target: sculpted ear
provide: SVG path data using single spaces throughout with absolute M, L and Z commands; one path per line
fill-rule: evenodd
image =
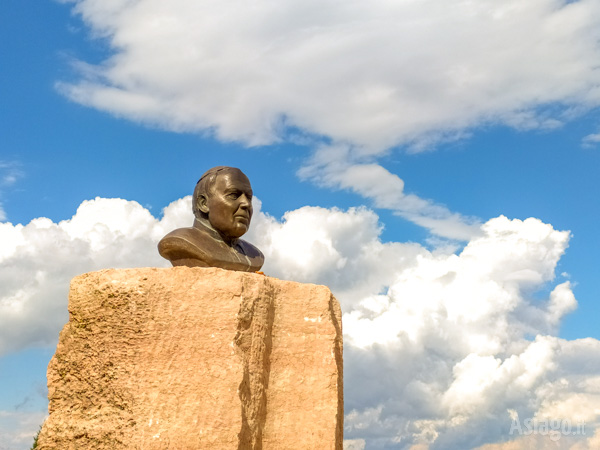
M 208 215 L 209 210 L 207 202 L 207 197 L 204 195 L 199 195 L 197 201 L 197 209 L 203 213 Z

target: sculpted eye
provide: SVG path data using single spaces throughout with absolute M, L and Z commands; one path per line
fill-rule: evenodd
M 231 193 L 227 195 L 227 198 L 233 199 L 234 200 L 238 198 L 239 197 L 239 193 Z

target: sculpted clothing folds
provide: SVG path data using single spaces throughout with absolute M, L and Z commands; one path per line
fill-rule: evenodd
M 264 262 L 264 256 L 255 246 L 241 239 L 234 240 L 231 246 L 224 242 L 219 233 L 196 220 L 193 227 L 176 229 L 168 234 L 159 242 L 158 247 L 160 255 L 169 260 L 175 266 L 204 267 L 220 267 L 225 269 L 252 272 L 259 270 Z

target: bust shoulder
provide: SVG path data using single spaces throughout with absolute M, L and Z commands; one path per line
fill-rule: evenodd
M 239 239 L 231 246 L 224 242 L 218 233 L 211 229 L 195 227 L 177 229 L 167 234 L 158 244 L 159 253 L 175 266 L 183 265 L 194 267 L 220 267 L 225 269 L 251 272 L 259 270 L 264 262 L 264 257 L 258 248 L 247 242 Z

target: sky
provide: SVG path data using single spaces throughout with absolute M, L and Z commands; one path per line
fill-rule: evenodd
M 468 449 L 491 450 L 600 448 L 600 317 L 597 226 L 600 217 L 600 1 L 514 0 L 281 1 L 217 2 L 202 0 L 4 0 L 0 9 L 0 450 L 29 448 L 47 413 L 46 367 L 55 350 L 59 331 L 68 319 L 68 281 L 80 273 L 112 267 L 169 267 L 156 251 L 156 242 L 174 228 L 192 225 L 190 194 L 201 173 L 218 164 L 239 167 L 250 177 L 255 195 L 254 214 L 247 238 L 265 253 L 265 274 L 279 278 L 329 286 L 342 305 L 344 337 L 345 449 Z

